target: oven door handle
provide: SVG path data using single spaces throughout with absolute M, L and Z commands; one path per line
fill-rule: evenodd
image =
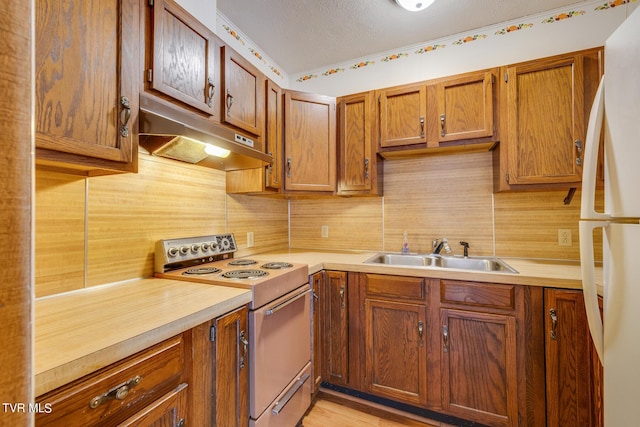
M 309 287 L 308 289 L 305 290 L 282 302 L 277 304 L 266 310 L 266 316 L 269 316 L 276 313 L 279 310 L 308 294 L 312 291 Z
M 272 410 L 272 415 L 278 415 L 296 393 L 310 377 L 309 373 L 303 375 L 298 379 L 294 385 L 285 395 L 282 400 L 276 403 Z

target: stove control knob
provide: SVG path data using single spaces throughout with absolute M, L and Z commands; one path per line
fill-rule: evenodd
M 178 253 L 178 248 L 174 247 L 170 247 L 167 252 L 167 253 L 169 256 L 170 257 L 175 257 Z
M 191 246 L 191 250 L 194 254 L 199 252 L 200 248 L 200 245 L 196 244 L 192 244 Z
M 219 251 L 218 244 L 216 241 L 212 241 L 210 244 L 211 250 L 215 252 L 217 252 Z
M 181 246 L 180 249 L 180 254 L 185 255 L 189 252 L 189 247 L 187 246 Z
M 203 243 L 202 242 L 201 249 L 205 252 L 209 250 L 209 243 L 205 243 L 207 242 Z

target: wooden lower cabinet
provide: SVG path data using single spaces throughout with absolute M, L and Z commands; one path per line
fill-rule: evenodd
M 424 305 L 366 298 L 365 303 L 365 339 L 366 345 L 365 374 L 367 391 L 373 394 L 418 405 L 426 405 L 426 356 L 426 309 Z
M 176 389 L 167 394 L 151 405 L 120 424 L 119 427 L 182 427 L 186 425 L 187 401 L 187 383 L 182 383 Z
M 325 315 L 324 323 L 325 329 L 325 341 L 324 345 L 325 357 L 324 372 L 323 376 L 325 380 L 331 383 L 345 386 L 349 384 L 349 353 L 351 349 L 349 345 L 349 317 L 348 313 L 350 300 L 347 285 L 347 272 L 326 271 L 325 281 L 324 305 Z
M 436 413 L 489 426 L 545 426 L 545 402 L 543 289 L 539 287 L 360 273 L 327 272 L 325 295 L 325 352 L 322 380 L 330 384 L 408 405 L 418 414 Z
M 518 426 L 517 387 L 516 323 L 515 316 L 484 313 L 462 310 L 442 309 L 442 337 L 443 407 L 445 411 L 462 418 L 496 426 Z
M 248 309 L 244 307 L 200 325 L 191 330 L 193 357 L 190 382 L 192 386 L 190 405 L 190 425 L 215 426 L 231 427 L 236 426 L 247 426 L 249 413 L 248 404 L 248 342 Z
M 50 407 L 50 413 L 44 411 L 36 414 L 35 426 L 111 426 L 120 424 L 141 426 L 152 425 L 155 420 L 165 417 L 170 417 L 169 412 L 176 414 L 176 419 L 185 417 L 182 403 L 166 394 L 179 393 L 180 385 L 184 383 L 183 369 L 188 357 L 187 346 L 188 338 L 182 334 L 156 345 L 41 396 L 37 400 L 41 407 Z M 173 403 L 163 402 L 170 399 Z M 165 424 L 170 426 L 179 424 Z
M 577 290 L 545 289 L 545 344 L 546 366 L 547 427 L 564 426 L 603 426 L 602 397 L 602 369 L 590 336 L 582 291 Z
M 314 380 L 312 384 L 312 395 L 316 395 L 323 380 L 322 371 L 324 347 L 323 342 L 323 334 L 322 334 L 324 322 L 323 304 L 324 278 L 324 273 L 321 271 L 311 275 L 310 280 L 312 287 L 313 294 L 312 305 L 312 366 L 313 376 Z
M 248 425 L 248 353 L 244 344 L 247 332 L 248 310 L 246 306 L 202 324 L 66 385 L 38 397 L 36 402 L 42 410 L 35 415 L 35 425 L 59 427 L 109 426 L 146 427 L 221 426 L 228 427 Z

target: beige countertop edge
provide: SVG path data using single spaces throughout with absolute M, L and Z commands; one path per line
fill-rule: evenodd
M 251 299 L 250 291 L 238 288 L 215 286 L 153 278 L 112 285 L 103 286 L 48 298 L 35 299 L 35 395 L 38 396 L 145 349 L 155 344 L 249 303 Z
M 252 255 L 249 257 L 261 260 L 272 260 L 305 263 L 309 265 L 309 274 L 324 270 L 333 270 L 381 274 L 400 275 L 418 277 L 511 284 L 572 289 L 582 289 L 580 265 L 577 261 L 564 261 L 508 258 L 500 258 L 519 272 L 518 274 L 504 273 L 473 272 L 460 270 L 420 267 L 396 266 L 367 264 L 363 262 L 379 252 L 339 251 L 318 251 L 299 249 L 290 249 Z M 602 282 L 602 268 L 596 268 L 596 277 L 600 285 Z

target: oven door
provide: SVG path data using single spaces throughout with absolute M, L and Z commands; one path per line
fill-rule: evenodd
M 266 305 L 249 313 L 250 329 L 250 345 L 249 349 L 250 371 L 250 414 L 252 419 L 257 419 L 296 377 L 299 373 L 310 361 L 310 335 L 311 330 L 310 303 L 311 288 L 307 284 Z

